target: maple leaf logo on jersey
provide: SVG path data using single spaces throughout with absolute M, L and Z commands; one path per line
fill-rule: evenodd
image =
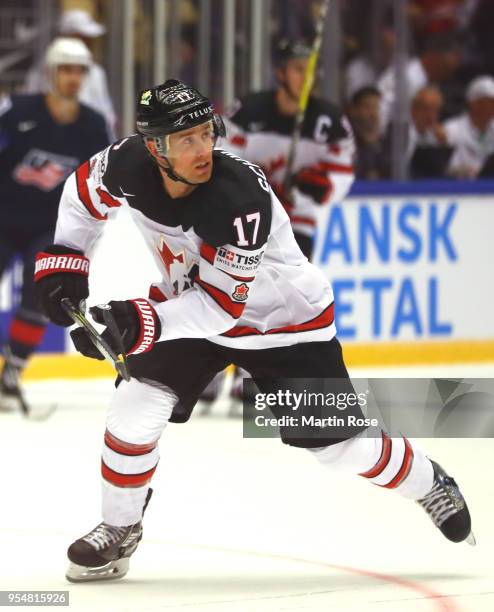
M 176 296 L 193 286 L 195 277 L 198 271 L 198 264 L 187 265 L 184 249 L 175 253 L 167 243 L 162 235 L 157 250 L 162 262 L 163 262 L 173 288 L 173 292 Z
M 246 301 L 248 296 L 249 287 L 244 283 L 240 283 L 242 284 L 236 286 L 234 291 L 232 295 L 233 298 L 238 301 Z

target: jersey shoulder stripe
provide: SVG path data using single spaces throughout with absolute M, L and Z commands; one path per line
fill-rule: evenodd
M 78 167 L 75 173 L 76 179 L 77 191 L 79 199 L 91 215 L 98 220 L 106 220 L 108 216 L 100 213 L 93 204 L 89 190 L 88 182 L 90 171 L 90 162 L 86 161 Z

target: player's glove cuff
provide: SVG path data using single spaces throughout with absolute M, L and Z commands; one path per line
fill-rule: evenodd
M 141 298 L 132 300 L 120 301 L 112 301 L 106 306 L 95 306 L 90 309 L 91 314 L 96 322 L 105 324 L 103 310 L 109 306 L 113 317 L 121 336 L 126 355 L 137 355 L 151 350 L 161 333 L 161 323 L 156 311 L 147 299 Z M 115 348 L 116 352 L 120 352 L 120 348 L 116 344 L 108 330 L 104 330 L 103 337 Z
M 61 273 L 73 273 L 88 277 L 89 273 L 89 260 L 81 251 L 69 248 L 62 245 L 50 245 L 43 251 L 37 253 L 35 260 L 35 269 L 34 280 L 37 282 L 48 276 Z
M 65 312 L 61 306 L 61 298 L 69 298 L 75 306 L 79 306 L 80 302 L 88 297 L 89 293 L 88 281 L 89 267 L 89 260 L 81 251 L 62 245 L 53 244 L 47 247 L 36 255 L 34 279 L 36 283 L 37 291 L 45 313 L 52 323 L 66 327 L 72 325 L 73 321 Z
M 156 341 L 161 335 L 161 323 L 156 311 L 147 299 L 142 298 L 131 300 L 129 301 L 135 307 L 139 322 L 139 335 L 133 346 L 128 350 L 127 354 L 139 354 L 149 351 L 154 345 Z

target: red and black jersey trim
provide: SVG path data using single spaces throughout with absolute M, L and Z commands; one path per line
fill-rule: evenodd
M 237 326 L 220 335 L 233 338 L 257 335 L 265 335 L 283 333 L 297 333 L 325 328 L 333 324 L 334 320 L 334 303 L 331 303 L 328 307 L 323 310 L 321 314 L 304 323 L 275 328 L 262 332 L 256 328 L 245 326 Z
M 151 285 L 149 289 L 148 298 L 148 299 L 161 303 L 167 301 L 167 297 L 164 294 L 160 289 L 160 288 L 155 285 Z
M 206 243 L 203 243 L 200 248 L 200 256 L 207 261 L 212 265 L 214 265 L 215 257 L 216 257 L 217 249 L 211 246 Z
M 204 281 L 198 276 L 194 280 L 218 305 L 233 318 L 239 319 L 244 309 L 245 304 L 240 304 L 232 300 L 228 294 Z
M 148 454 L 154 450 L 157 445 L 157 441 L 149 444 L 138 445 L 125 442 L 115 437 L 106 429 L 104 436 L 104 442 L 106 446 L 116 453 L 127 456 L 139 456 Z
M 117 200 L 108 192 L 98 187 L 96 191 L 102 203 L 111 208 L 116 207 L 120 207 L 122 203 Z
M 151 479 L 156 469 L 157 465 L 150 469 L 142 473 L 136 474 L 123 474 L 115 471 L 110 468 L 102 461 L 101 464 L 101 473 L 104 480 L 116 486 L 125 488 L 129 487 L 141 487 L 148 483 Z
M 248 283 L 248 282 L 252 282 L 255 278 L 254 276 L 250 277 L 244 277 L 235 275 L 222 270 L 219 270 L 231 278 L 238 281 L 242 281 Z
M 92 202 L 87 181 L 89 177 L 90 166 L 89 161 L 85 161 L 76 171 L 76 182 L 79 199 L 91 215 L 98 220 L 106 220 L 108 216 L 102 214 L 97 210 Z

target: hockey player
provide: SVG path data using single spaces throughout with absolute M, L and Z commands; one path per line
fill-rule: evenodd
M 52 43 L 46 52 L 46 61 L 50 69 L 50 92 L 45 95 L 28 95 L 5 97 L 0 103 L 0 278 L 15 254 L 22 256 L 24 271 L 21 303 L 11 322 L 4 364 L 0 374 L 0 407 L 6 409 L 18 407 L 23 400 L 19 385 L 19 376 L 28 358 L 42 340 L 46 322 L 34 293 L 34 257 L 37 251 L 53 239 L 59 201 L 65 179 L 86 159 L 109 144 L 104 120 L 101 116 L 78 102 L 78 94 L 91 60 L 91 54 L 81 42 L 73 39 L 59 38 Z
M 47 315 L 58 325 L 71 324 L 59 301 L 69 297 L 75 304 L 88 297 L 88 275 L 92 250 L 106 223 L 120 207 L 127 207 L 162 272 L 161 282 L 151 287 L 148 299 L 140 297 L 91 308 L 94 319 L 103 323 L 103 310 L 111 308 L 127 354 L 132 380 L 119 380 L 107 417 L 102 456 L 102 523 L 70 545 L 68 580 L 81 581 L 119 578 L 127 572 L 129 559 L 142 536 L 142 515 L 151 493 L 149 484 L 159 460 L 158 441 L 168 422 L 186 422 L 203 387 L 231 361 L 253 374 L 262 393 L 288 389 L 302 377 L 339 379 L 338 388 L 352 389 L 335 334 L 333 294 L 329 282 L 303 255 L 295 241 L 287 215 L 259 167 L 214 147 L 218 136 L 223 134 L 223 123 L 206 97 L 179 81 L 171 80 L 140 93 L 136 135 L 123 139 L 86 161 L 67 179 L 60 205 L 54 243 L 37 255 L 36 276 Z M 364 436 L 361 429 L 335 439 L 319 428 L 295 436 L 290 429 L 281 429 L 283 442 L 306 449 L 323 464 L 347 471 L 419 502 L 448 539 L 459 542 L 470 536 L 470 514 L 457 485 L 438 465 L 431 462 L 415 444 L 404 438 L 392 439 L 382 432 L 373 437 Z M 77 349 L 88 357 L 102 359 L 82 328 L 71 333 Z M 115 347 L 115 339 L 106 329 L 102 335 Z M 360 408 L 348 406 L 349 414 L 361 415 Z M 280 414 L 281 406 L 273 406 L 273 413 Z
M 354 143 L 349 123 L 335 105 L 314 96 L 310 97 L 304 120 L 301 137 L 296 150 L 291 179 L 291 193 L 286 193 L 284 187 L 287 170 L 287 162 L 298 106 L 311 49 L 304 42 L 284 40 L 277 49 L 276 62 L 277 89 L 252 93 L 236 103 L 233 113 L 225 120 L 228 136 L 225 147 L 232 152 L 261 166 L 276 194 L 288 212 L 296 239 L 303 253 L 310 259 L 312 254 L 314 236 L 317 224 L 318 208 L 329 203 L 341 201 L 347 194 L 354 180 L 353 165 Z

